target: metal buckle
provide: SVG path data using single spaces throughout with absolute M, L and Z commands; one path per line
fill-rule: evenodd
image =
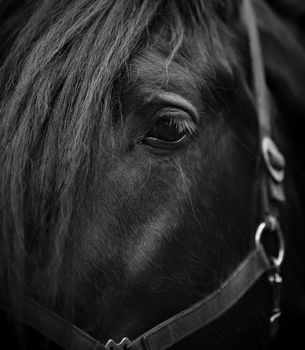
M 285 252 L 285 247 L 284 238 L 278 221 L 275 217 L 270 215 L 266 219 L 266 221 L 260 224 L 256 232 L 255 238 L 255 242 L 257 247 L 262 246 L 271 263 L 271 266 L 268 277 L 268 280 L 272 289 L 272 304 L 271 315 L 269 319 L 270 323 L 270 332 L 272 337 L 276 336 L 279 326 L 279 322 L 281 315 L 281 309 L 280 305 L 281 297 L 281 289 L 283 280 L 280 273 L 280 268 L 282 264 L 284 258 Z M 264 247 L 262 243 L 262 235 L 267 231 L 275 233 L 278 241 L 278 254 L 275 256 L 268 256 Z
M 125 336 L 119 344 L 115 343 L 115 341 L 111 339 L 110 339 L 105 346 L 107 350 L 125 350 L 127 346 L 131 345 L 131 341 L 127 338 Z
M 285 159 L 283 155 L 281 154 L 273 140 L 269 137 L 264 137 L 262 141 L 262 151 L 265 163 L 268 170 L 270 174 L 274 181 L 278 183 L 282 183 L 284 179 L 285 171 Z

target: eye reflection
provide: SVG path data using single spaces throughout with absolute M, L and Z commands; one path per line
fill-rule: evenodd
M 184 137 L 187 132 L 187 127 L 185 121 L 181 120 L 170 117 L 171 118 L 162 117 L 164 118 L 159 119 L 154 126 L 153 129 L 151 129 L 147 135 L 147 137 L 152 137 L 169 142 L 172 142 L 177 141 Z
M 182 110 L 175 108 L 165 108 L 158 112 L 155 117 L 156 121 L 154 125 L 148 132 L 142 142 L 152 147 L 157 148 L 169 149 L 177 147 L 182 145 L 190 136 L 196 132 L 197 127 L 191 116 L 186 112 Z

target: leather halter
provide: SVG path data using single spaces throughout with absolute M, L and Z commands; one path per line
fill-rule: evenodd
M 206 297 L 190 307 L 156 326 L 139 337 L 132 342 L 125 337 L 118 345 L 111 339 L 105 346 L 77 327 L 26 296 L 23 297 L 23 308 L 18 320 L 31 327 L 66 350 L 72 349 L 77 350 L 159 350 L 166 349 L 198 330 L 206 326 L 229 310 L 263 275 L 267 276 L 274 292 L 272 312 L 270 316 L 271 329 L 272 335 L 276 332 L 280 310 L 279 306 L 280 298 L 279 290 L 282 280 L 280 274 L 280 269 L 284 256 L 284 241 L 278 220 L 278 211 L 279 203 L 285 200 L 282 181 L 283 183 L 285 163 L 284 158 L 271 138 L 271 115 L 258 30 L 253 6 L 250 0 L 243 0 L 242 8 L 243 16 L 249 37 L 250 49 L 253 71 L 253 80 L 256 97 L 256 101 L 259 129 L 259 136 L 261 148 L 261 156 L 263 160 L 261 190 L 263 214 L 263 221 L 258 227 L 255 237 L 255 247 L 244 260 L 216 291 Z M 264 234 L 275 239 L 278 249 L 278 256 L 268 255 L 262 243 Z M 5 302 L 0 297 L 0 308 L 5 309 Z

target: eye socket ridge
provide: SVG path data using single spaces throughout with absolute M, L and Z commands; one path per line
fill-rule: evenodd
M 172 107 L 165 107 L 160 110 L 155 114 L 153 119 L 155 120 L 154 126 L 148 131 L 142 142 L 143 143 L 154 148 L 165 149 L 174 149 L 178 147 L 183 146 L 190 136 L 196 133 L 198 129 L 198 127 L 191 115 L 183 109 Z

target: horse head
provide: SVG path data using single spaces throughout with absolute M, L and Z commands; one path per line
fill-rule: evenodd
M 255 81 L 256 73 L 243 1 L 100 1 L 91 0 L 15 2 L 15 7 L 2 7 L 6 17 L 0 37 L 6 39 L 1 58 L 1 117 L 0 121 L 1 201 L 1 279 L 10 298 L 11 309 L 17 314 L 23 295 L 28 296 L 104 343 L 111 338 L 118 342 L 125 337 L 132 339 L 216 291 L 255 245 L 254 235 L 262 219 L 261 192 L 263 158 L 261 154 L 260 126 Z M 293 332 L 294 328 L 287 326 L 292 319 L 304 320 L 304 268 L 296 265 L 301 264 L 304 244 L 304 162 L 300 150 L 303 140 L 298 136 L 305 106 L 302 97 L 305 82 L 304 49 L 287 25 L 262 0 L 255 3 L 266 75 L 266 90 L 273 140 L 287 161 L 284 185 L 285 202 L 279 206 L 279 216 L 287 247 L 283 270 L 284 279 L 283 304 L 284 309 L 283 334 Z M 226 313 L 206 328 L 183 340 L 177 347 L 242 348 L 257 349 L 269 343 L 270 288 L 266 280 L 260 280 Z

